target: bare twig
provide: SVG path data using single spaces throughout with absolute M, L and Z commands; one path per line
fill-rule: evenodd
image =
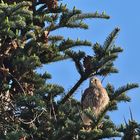
M 25 91 L 19 81 L 9 72 L 9 74 L 18 85 L 24 94 L 25 96 Z
M 38 115 L 36 115 L 34 119 L 28 122 L 27 123 L 24 119 L 20 119 L 19 117 L 19 121 L 23 123 L 29 125 L 27 124 L 31 124 L 38 118 L 45 112 L 44 108 L 43 111 Z
M 52 96 L 52 92 L 51 95 L 51 101 L 50 99 L 51 106 L 55 120 L 56 122 L 57 120 L 56 115 L 53 103 Z
M 77 82 L 73 87 L 61 101 L 59 104 L 60 106 L 60 104 L 64 104 L 73 94 L 78 88 L 86 79 L 87 78 L 80 78 Z
M 96 72 L 91 72 L 93 73 L 89 72 L 91 73 L 84 74 L 84 76 L 82 76 L 72 88 L 65 96 L 61 101 L 59 104 L 60 105 L 65 103 L 74 93 L 79 87 L 82 83 L 90 77 L 95 76 Z
M 106 76 L 104 76 L 101 81 L 102 84 L 104 80 L 105 80 Z

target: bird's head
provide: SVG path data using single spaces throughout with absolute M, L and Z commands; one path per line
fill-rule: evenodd
M 89 87 L 98 87 L 102 86 L 101 81 L 96 77 L 91 77 L 90 80 Z

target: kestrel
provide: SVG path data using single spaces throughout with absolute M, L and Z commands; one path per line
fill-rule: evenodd
M 100 80 L 96 77 L 92 77 L 90 80 L 90 83 L 88 88 L 86 89 L 85 90 L 82 96 L 81 102 L 83 110 L 86 109 L 90 108 L 93 112 L 96 117 L 98 117 L 98 116 L 104 109 L 107 105 L 109 102 L 109 98 L 106 90 L 102 85 Z M 82 118 L 85 125 L 90 125 L 91 120 L 84 114 L 82 114 Z

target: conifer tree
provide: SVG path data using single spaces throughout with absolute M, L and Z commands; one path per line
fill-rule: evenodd
M 121 137 L 124 140 L 134 140 L 139 138 L 140 134 L 140 125 L 131 118 L 128 123 L 126 121 L 125 125 L 116 126 L 106 113 L 109 111 L 117 110 L 117 106 L 119 102 L 129 102 L 130 100 L 126 93 L 130 90 L 138 87 L 138 84 L 134 83 L 124 85 L 117 89 L 111 84 L 107 84 L 106 89 L 110 99 L 110 102 L 103 112 L 96 118 L 90 110 L 82 110 L 80 101 L 74 98 L 73 95 L 82 83 L 87 80 L 92 76 L 106 76 L 118 72 L 114 65 L 114 62 L 123 50 L 114 44 L 115 39 L 120 29 L 116 28 L 110 33 L 103 44 L 96 43 L 94 44 L 87 40 L 75 40 L 59 35 L 51 35 L 51 32 L 63 28 L 72 28 L 88 29 L 88 25 L 84 21 L 84 19 L 92 19 L 96 18 L 103 19 L 109 19 L 109 16 L 105 13 L 84 13 L 80 10 L 75 8 L 70 9 L 58 0 L 28 0 L 24 1 L 18 0 L 1 0 L 0 5 L 0 140 L 97 140 L 105 138 Z M 69 91 L 67 94 L 65 88 L 55 83 L 51 85 L 48 81 L 52 75 L 45 71 L 44 74 L 40 74 L 35 70 L 51 63 L 62 61 L 63 60 L 71 59 L 74 63 L 80 76 L 80 78 Z M 90 128 L 86 128 L 82 120 L 81 114 L 83 111 L 89 116 L 92 121 Z M 78 46 L 88 46 L 93 52 L 92 56 L 81 50 L 77 51 L 72 50 Z M 61 96 L 61 99 L 56 98 Z

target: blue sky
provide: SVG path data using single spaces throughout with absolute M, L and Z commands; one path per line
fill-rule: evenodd
M 104 11 L 111 16 L 111 19 L 107 20 L 100 19 L 96 19 L 86 20 L 89 25 L 89 30 L 78 30 L 68 29 L 58 30 L 57 33 L 64 36 L 73 38 L 74 39 L 78 38 L 83 39 L 88 39 L 94 43 L 96 42 L 103 43 L 109 33 L 116 27 L 120 27 L 121 30 L 117 39 L 116 44 L 124 49 L 123 53 L 119 55 L 119 57 L 115 63 L 116 67 L 120 70 L 118 74 L 114 74 L 106 78 L 104 82 L 104 86 L 109 82 L 113 84 L 116 88 L 123 85 L 127 83 L 135 82 L 140 83 L 140 67 L 139 63 L 140 57 L 140 50 L 139 46 L 140 36 L 140 21 L 139 17 L 140 11 L 140 1 L 138 0 L 99 0 L 63 0 L 63 3 L 67 3 L 67 5 L 71 8 L 75 6 L 85 12 L 93 12 L 97 11 L 100 12 Z M 69 60 L 70 61 L 64 61 L 60 63 L 53 63 L 47 66 L 45 66 L 43 70 L 39 69 L 43 72 L 45 69 L 52 74 L 52 80 L 49 82 L 54 82 L 59 84 L 65 87 L 67 92 L 75 83 L 78 80 L 79 76 L 75 68 L 73 63 Z M 119 110 L 114 112 L 110 113 L 111 117 L 115 122 L 117 124 L 124 122 L 124 116 L 126 120 L 130 118 L 129 107 L 132 109 L 133 116 L 136 120 L 140 122 L 140 88 L 128 92 L 128 94 L 132 99 L 131 103 L 119 103 Z M 80 99 L 82 91 L 88 86 L 88 80 L 82 84 L 80 88 L 75 93 L 76 97 Z M 85 52 L 90 52 L 90 49 L 84 48 Z

